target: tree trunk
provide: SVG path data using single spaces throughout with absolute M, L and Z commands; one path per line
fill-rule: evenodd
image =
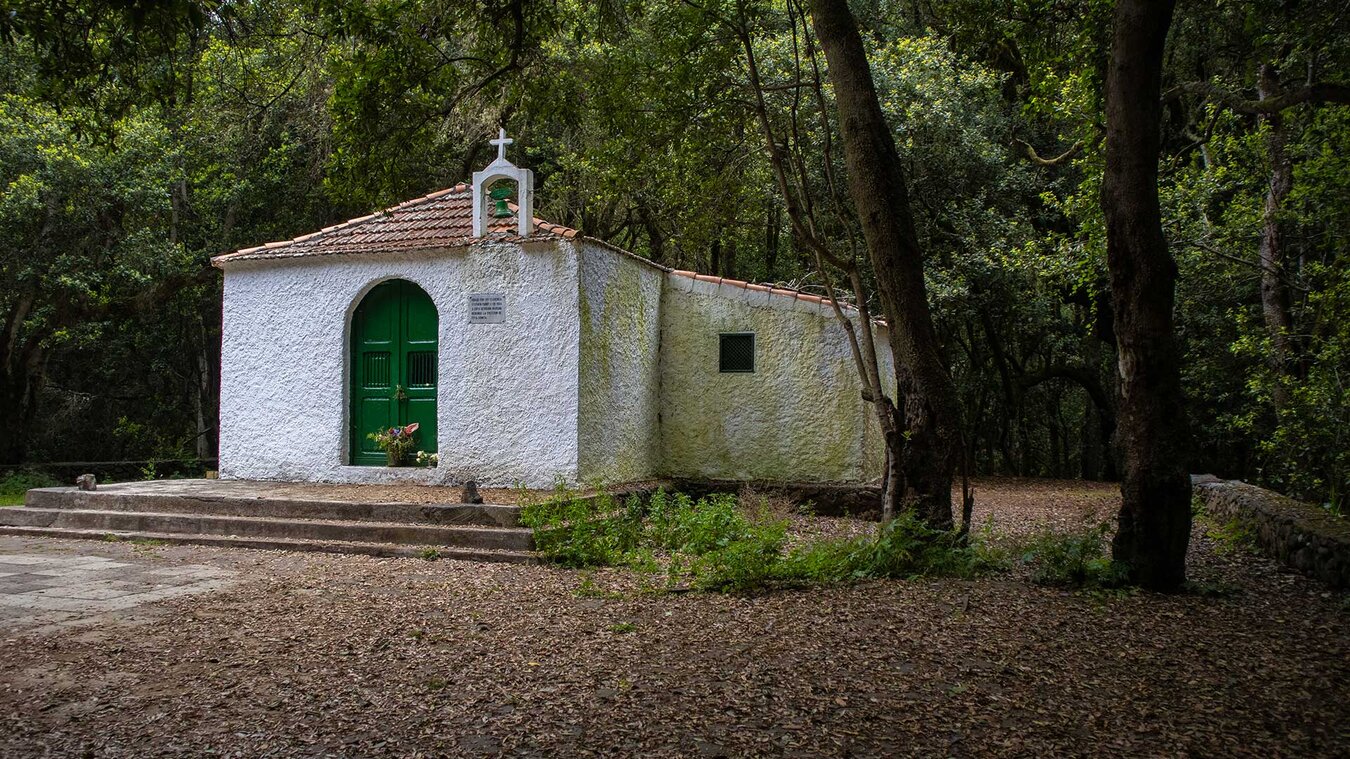
M 218 433 L 216 428 L 218 412 L 214 389 L 217 385 L 212 367 L 219 365 L 217 361 L 213 361 L 212 340 L 212 332 L 208 329 L 205 318 L 199 317 L 197 322 L 196 371 L 195 384 L 193 393 L 196 416 L 196 453 L 199 460 L 206 460 L 214 457 Z
M 1186 467 L 1187 433 L 1183 418 L 1179 355 L 1172 324 L 1177 269 L 1162 231 L 1157 182 L 1160 147 L 1161 73 L 1164 49 L 1173 9 L 1173 0 L 1117 0 L 1110 60 L 1106 77 L 1106 150 L 1102 201 L 1107 231 L 1107 249 L 1120 374 L 1119 437 L 1124 466 L 1119 527 L 1113 543 L 1113 558 L 1124 565 L 1132 582 L 1156 590 L 1175 590 L 1185 581 L 1185 555 L 1191 527 L 1190 483 Z
M 24 390 L 14 378 L 0 374 L 0 465 L 22 464 L 25 452 L 26 429 L 22 421 L 25 415 Z
M 1293 185 L 1292 164 L 1287 148 L 1287 142 L 1281 111 L 1275 111 L 1258 117 L 1267 125 L 1266 145 L 1271 167 L 1271 175 L 1263 212 L 1263 227 L 1259 250 L 1261 270 L 1260 293 L 1264 321 L 1270 340 L 1271 349 L 1268 361 L 1274 376 L 1272 400 L 1277 415 L 1287 407 L 1289 394 L 1287 382 L 1290 372 L 1290 336 L 1292 327 L 1287 293 L 1282 280 L 1284 257 L 1279 215 Z M 1261 66 L 1258 85 L 1258 97 L 1262 100 L 1278 96 L 1283 92 L 1277 72 L 1270 64 Z
M 32 338 L 17 356 L 8 362 L 8 366 L 0 367 L 0 464 L 24 464 L 28 451 L 28 443 L 36 415 L 38 394 L 44 384 L 43 369 L 45 357 L 38 338 Z
M 941 356 L 928 302 L 919 247 L 902 167 L 889 125 L 884 120 L 857 25 L 845 0 L 811 0 L 812 25 L 826 57 L 837 104 L 850 193 L 862 227 L 876 281 L 879 298 L 889 325 L 889 340 L 897 372 L 897 391 L 904 423 L 904 446 L 900 454 L 903 505 L 936 527 L 952 527 L 951 487 L 960 446 L 956 392 Z
M 780 207 L 772 198 L 767 202 L 765 240 L 765 256 L 766 278 L 771 281 L 775 278 L 777 262 L 779 251 L 780 229 Z
M 665 240 L 664 235 L 659 227 L 655 222 L 648 207 L 644 204 L 639 206 L 638 213 L 639 218 L 648 234 L 649 246 L 649 260 L 659 264 L 665 264 Z

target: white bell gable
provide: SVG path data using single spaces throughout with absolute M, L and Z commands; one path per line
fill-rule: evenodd
M 482 170 L 474 173 L 472 185 L 473 197 L 473 236 L 480 237 L 487 235 L 491 219 L 489 214 L 490 202 L 487 194 L 493 185 L 501 180 L 509 180 L 515 183 L 517 191 L 517 234 L 522 237 L 533 234 L 533 172 L 516 166 L 505 157 L 505 148 L 515 141 L 506 137 L 505 129 L 500 129 L 498 138 L 489 141 L 498 148 L 498 155 L 494 161 Z

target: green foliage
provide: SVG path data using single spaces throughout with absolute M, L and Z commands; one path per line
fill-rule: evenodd
M 0 476 L 0 506 L 21 505 L 24 501 L 24 496 L 27 490 L 37 488 L 55 487 L 61 484 L 53 478 L 39 471 L 25 470 L 20 470 Z
M 1111 561 L 1105 552 L 1106 536 L 1112 527 L 1108 521 L 1094 527 L 1066 533 L 1047 530 L 1030 538 L 1020 548 L 1020 562 L 1031 569 L 1031 578 L 1034 583 L 1055 587 L 1098 589 L 1107 589 L 1123 586 L 1126 575 L 1123 567 Z
M 571 567 L 614 566 L 649 566 L 655 550 L 692 557 L 702 557 L 727 552 L 728 559 L 741 550 L 744 543 L 770 544 L 775 538 L 781 546 L 785 525 L 752 521 L 740 510 L 734 496 L 719 494 L 695 501 L 684 494 L 659 490 L 644 503 L 637 495 L 620 502 L 603 492 L 587 497 L 560 485 L 550 499 L 528 505 L 522 510 L 521 523 L 535 530 L 536 549 L 553 561 Z
M 622 565 L 637 544 L 641 517 L 640 504 L 635 498 L 623 507 L 607 494 L 603 493 L 590 497 L 584 496 L 560 483 L 551 497 L 535 503 L 527 503 L 521 511 L 520 524 L 533 530 L 536 550 L 551 561 L 575 568 Z
M 954 533 L 932 529 L 908 512 L 880 529 L 875 537 L 821 541 L 786 551 L 787 521 L 767 514 L 760 504 L 746 504 L 725 493 L 695 500 L 684 494 L 656 491 L 645 504 L 635 496 L 620 504 L 605 495 L 584 497 L 560 487 L 551 499 L 525 506 L 521 523 L 534 529 L 537 549 L 554 562 L 573 567 L 628 566 L 647 573 L 665 572 L 667 588 L 690 587 L 708 591 L 745 593 L 777 587 L 883 578 L 907 578 L 921 575 L 971 577 L 1001 568 L 1002 564 L 980 537 L 968 540 Z M 589 575 L 578 592 L 587 595 L 597 592 Z
M 906 512 L 879 528 L 878 534 L 872 537 L 815 542 L 791 553 L 786 560 L 782 576 L 808 582 L 843 582 L 868 579 L 938 576 L 971 577 L 1003 568 L 1004 563 L 995 552 L 987 548 L 986 535 L 964 537 L 956 533 L 933 529 L 911 512 Z
M 1206 535 L 1215 542 L 1216 553 L 1223 555 L 1244 552 L 1251 552 L 1257 544 L 1257 536 L 1254 530 L 1246 523 L 1236 518 L 1221 522 L 1210 515 L 1203 515 L 1197 521 L 1204 529 Z

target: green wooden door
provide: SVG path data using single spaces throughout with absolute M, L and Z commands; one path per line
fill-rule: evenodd
M 351 463 L 355 465 L 384 465 L 387 456 L 366 435 L 377 430 L 418 422 L 420 426 L 415 438 L 418 450 L 433 452 L 437 451 L 436 410 L 438 316 L 433 303 L 420 287 L 404 280 L 390 280 L 373 288 L 361 302 L 353 317 L 351 337 L 352 352 L 351 425 Z

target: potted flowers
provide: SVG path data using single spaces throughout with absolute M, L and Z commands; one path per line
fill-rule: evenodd
M 414 435 L 419 427 L 419 423 L 414 422 L 400 427 L 392 427 L 368 435 L 369 439 L 373 440 L 380 449 L 386 452 L 388 467 L 405 466 L 410 453 L 415 450 L 415 444 Z

